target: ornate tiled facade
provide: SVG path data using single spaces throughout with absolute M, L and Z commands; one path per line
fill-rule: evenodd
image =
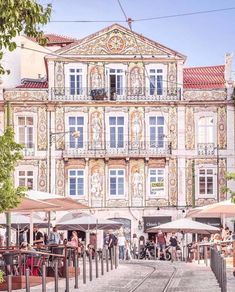
M 234 168 L 228 160 L 229 155 L 234 155 L 234 146 L 227 134 L 228 125 L 234 122 L 233 102 L 226 91 L 223 73 L 227 69 L 222 66 L 214 68 L 217 75 L 222 74 L 217 84 L 210 87 L 210 80 L 196 84 L 193 80 L 200 70 L 192 75 L 183 75 L 185 56 L 146 38 L 138 34 L 133 37 L 133 33 L 120 25 L 113 25 L 80 41 L 60 49 L 57 53 L 57 57 L 47 57 L 48 67 L 48 88 L 5 90 L 4 100 L 10 103 L 12 110 L 12 119 L 18 140 L 23 131 L 22 125 L 31 130 L 24 135 L 33 140 L 35 147 L 34 155 L 29 151 L 16 170 L 25 169 L 29 164 L 36 178 L 33 186 L 35 190 L 55 192 L 60 195 L 69 196 L 87 205 L 98 216 L 105 218 L 118 216 L 132 222 L 131 232 L 140 233 L 136 225 L 146 217 L 170 216 L 174 218 L 179 217 L 179 210 L 226 199 L 226 195 L 220 189 L 226 185 L 225 172 Z M 144 57 L 140 58 L 140 50 Z

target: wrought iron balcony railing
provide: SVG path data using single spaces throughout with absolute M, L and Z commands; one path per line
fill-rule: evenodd
M 28 156 L 34 156 L 35 154 L 35 149 L 34 144 L 30 144 L 28 145 L 24 145 L 23 152 L 23 154 L 26 158 Z
M 80 157 L 84 156 L 97 157 L 102 157 L 131 156 L 145 157 L 154 156 L 163 156 L 171 154 L 171 144 L 168 142 L 162 141 L 157 143 L 143 142 L 138 143 L 124 142 L 114 145 L 113 143 L 107 142 L 104 144 L 100 144 L 89 142 L 85 142 L 77 144 L 71 143 L 65 143 L 65 149 L 63 152 L 63 157 Z
M 167 88 L 157 89 L 143 87 L 139 88 L 127 88 L 129 87 L 115 89 L 111 88 L 102 88 L 98 89 L 90 88 L 59 88 L 53 87 L 55 88 L 51 88 L 51 99 L 54 100 L 75 101 L 73 100 L 80 101 L 103 101 L 107 100 L 112 101 L 173 101 L 181 99 L 181 90 L 182 89 L 178 88 L 171 90 Z
M 216 148 L 214 143 L 198 143 L 198 155 L 207 156 L 211 156 L 215 155 L 215 150 Z

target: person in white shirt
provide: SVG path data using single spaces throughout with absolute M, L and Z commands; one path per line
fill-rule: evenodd
M 119 260 L 124 260 L 125 256 L 125 242 L 126 240 L 124 234 L 123 236 L 123 232 L 120 232 L 118 238 L 119 254 Z

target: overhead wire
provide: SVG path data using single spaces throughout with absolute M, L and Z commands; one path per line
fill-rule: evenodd
M 174 14 L 159 16 L 143 18 L 134 18 L 133 17 L 132 22 L 134 22 L 151 21 L 156 20 L 173 18 L 189 16 L 204 14 L 215 13 L 219 12 L 235 10 L 235 7 L 226 7 L 228 8 L 223 8 L 207 10 L 203 10 L 199 11 L 182 13 Z M 128 23 L 128 19 L 123 20 L 119 19 L 105 20 L 100 20 L 96 19 L 98 20 L 52 20 L 49 22 L 54 23 L 115 23 L 113 22 L 120 23 Z

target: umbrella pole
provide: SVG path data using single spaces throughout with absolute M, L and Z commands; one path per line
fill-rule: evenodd
M 31 211 L 30 216 L 30 244 L 32 247 L 33 243 L 33 215 Z
M 98 217 L 96 220 L 96 243 L 95 248 L 97 251 L 97 236 L 98 222 Z
M 48 238 L 50 234 L 51 217 L 51 211 L 49 211 L 48 214 Z

